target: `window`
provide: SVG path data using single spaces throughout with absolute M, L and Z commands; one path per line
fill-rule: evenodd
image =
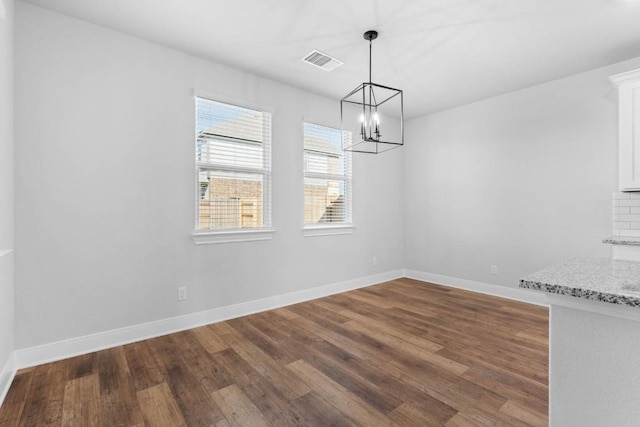
M 246 231 L 268 229 L 271 225 L 271 206 L 270 202 L 271 172 L 270 149 L 271 127 L 271 114 L 200 98 L 196 98 L 196 163 L 198 180 L 197 191 L 197 211 L 196 228 L 197 232 Z
M 342 138 L 351 138 L 351 134 L 340 130 L 309 123 L 304 123 L 304 222 L 306 228 L 326 226 L 351 225 L 351 153 L 342 151 Z

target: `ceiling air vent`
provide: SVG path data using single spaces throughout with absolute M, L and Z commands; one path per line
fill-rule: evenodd
M 343 62 L 338 60 L 319 51 L 314 50 L 303 58 L 303 61 L 307 63 L 322 69 L 326 71 L 331 71 L 344 64 Z

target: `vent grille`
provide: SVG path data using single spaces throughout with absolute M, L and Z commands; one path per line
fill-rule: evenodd
M 315 50 L 304 57 L 302 61 L 314 66 L 322 69 L 326 71 L 331 71 L 344 64 L 343 62 L 336 59 L 319 51 Z

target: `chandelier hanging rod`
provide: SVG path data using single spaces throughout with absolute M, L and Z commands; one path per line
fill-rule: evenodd
M 366 31 L 363 35 L 364 39 L 369 40 L 369 83 L 373 82 L 372 81 L 372 41 L 376 39 L 378 36 L 378 32 L 374 30 L 368 30 L 370 31 Z

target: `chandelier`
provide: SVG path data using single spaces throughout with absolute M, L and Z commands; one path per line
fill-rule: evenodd
M 341 108 L 342 140 L 343 150 L 348 151 L 377 154 L 404 145 L 403 118 L 403 91 L 372 82 L 372 41 L 378 37 L 378 31 L 370 30 L 363 34 L 364 39 L 369 41 L 369 81 L 361 84 L 347 95 L 341 99 Z

